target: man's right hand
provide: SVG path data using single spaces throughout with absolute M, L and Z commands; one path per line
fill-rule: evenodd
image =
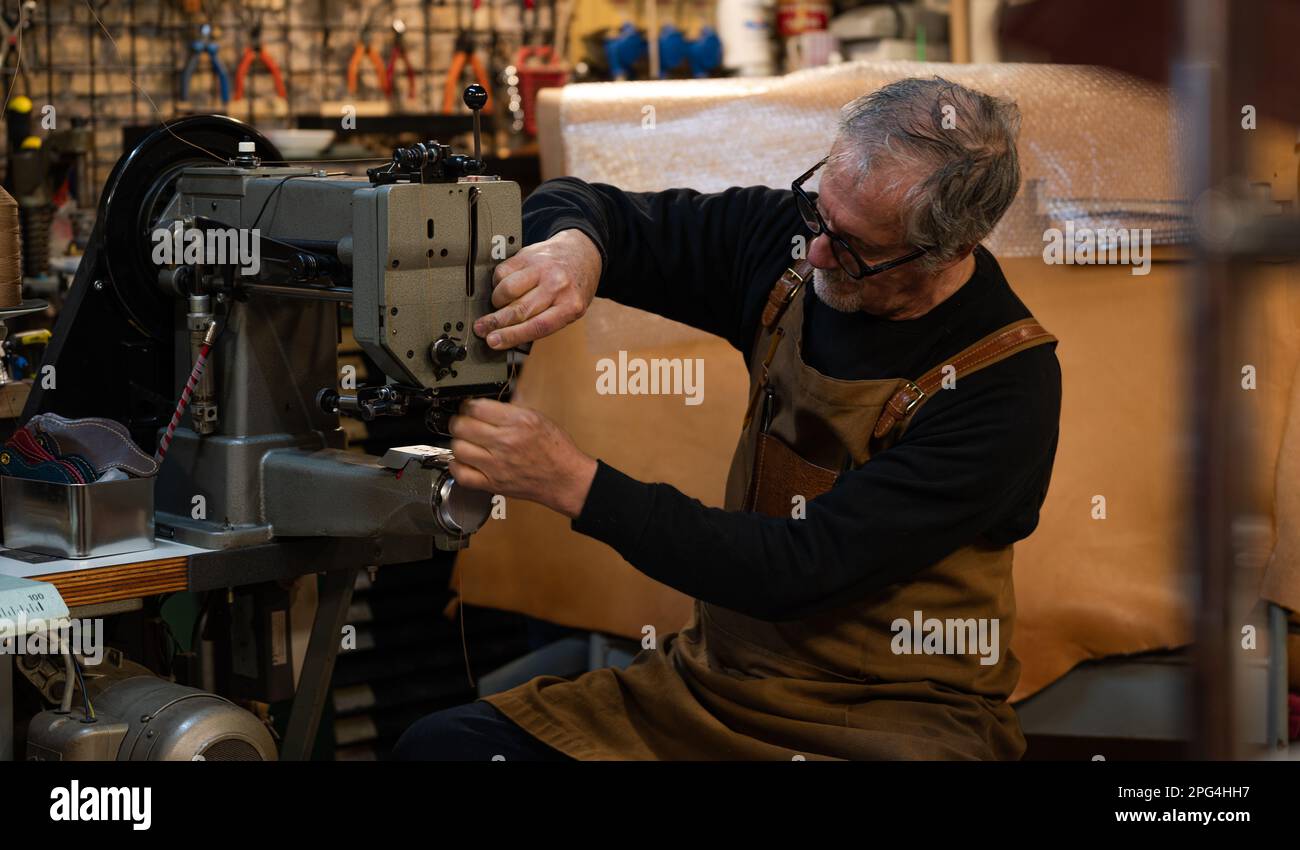
M 527 246 L 497 266 L 494 272 L 492 302 L 497 311 L 479 318 L 472 328 L 493 349 L 504 350 L 553 334 L 582 316 L 595 296 L 602 270 L 601 254 L 593 241 L 579 229 L 567 229 L 545 241 Z

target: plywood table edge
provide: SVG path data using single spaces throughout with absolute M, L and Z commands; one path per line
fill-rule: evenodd
M 184 590 L 189 588 L 189 556 L 177 556 L 161 559 L 128 563 L 43 575 L 30 576 L 31 580 L 46 582 L 55 586 L 66 604 L 71 607 L 119 601 Z

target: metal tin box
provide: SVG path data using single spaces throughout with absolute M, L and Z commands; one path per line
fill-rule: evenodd
M 5 547 L 73 558 L 87 558 L 146 550 L 154 548 L 154 478 L 139 478 L 84 484 L 63 484 L 0 476 L 0 496 L 3 500 L 3 533 Z

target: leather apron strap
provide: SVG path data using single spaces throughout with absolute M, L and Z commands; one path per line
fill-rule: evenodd
M 766 305 L 761 318 L 763 328 L 770 332 L 776 327 L 784 313 L 814 269 L 811 263 L 805 259 L 786 270 L 769 293 Z
M 1032 317 L 1009 324 L 976 342 L 945 363 L 935 367 L 916 380 L 906 382 L 885 406 L 873 430 L 873 438 L 880 439 L 915 415 L 920 406 L 941 387 L 946 377 L 957 379 L 977 372 L 1027 348 L 1058 341 Z M 765 378 L 754 383 L 742 427 L 748 428 L 766 384 L 766 370 L 772 361 L 784 336 L 783 329 L 779 327 L 780 320 L 813 271 L 813 266 L 805 258 L 786 271 L 770 291 L 761 319 L 762 327 L 772 338 L 762 362 Z
M 873 430 L 873 438 L 880 439 L 915 415 L 920 406 L 938 390 L 949 375 L 955 380 L 977 372 L 1027 348 L 1056 341 L 1056 337 L 1050 333 L 1031 317 L 1010 324 L 976 342 L 945 363 L 931 369 L 915 381 L 907 381 L 887 402 Z
M 774 358 L 785 334 L 779 324 L 782 317 L 813 271 L 810 261 L 802 260 L 786 270 L 769 293 L 761 319 L 761 328 L 772 336 L 765 355 L 761 363 L 763 370 L 763 379 L 754 382 L 743 422 L 743 428 L 749 427 L 767 383 L 767 370 Z

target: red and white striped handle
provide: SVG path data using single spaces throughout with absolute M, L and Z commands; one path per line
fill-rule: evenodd
M 210 324 L 202 346 L 166 431 L 160 440 L 154 459 L 160 465 L 165 457 L 184 412 L 203 373 L 208 357 L 213 346 L 216 322 Z

